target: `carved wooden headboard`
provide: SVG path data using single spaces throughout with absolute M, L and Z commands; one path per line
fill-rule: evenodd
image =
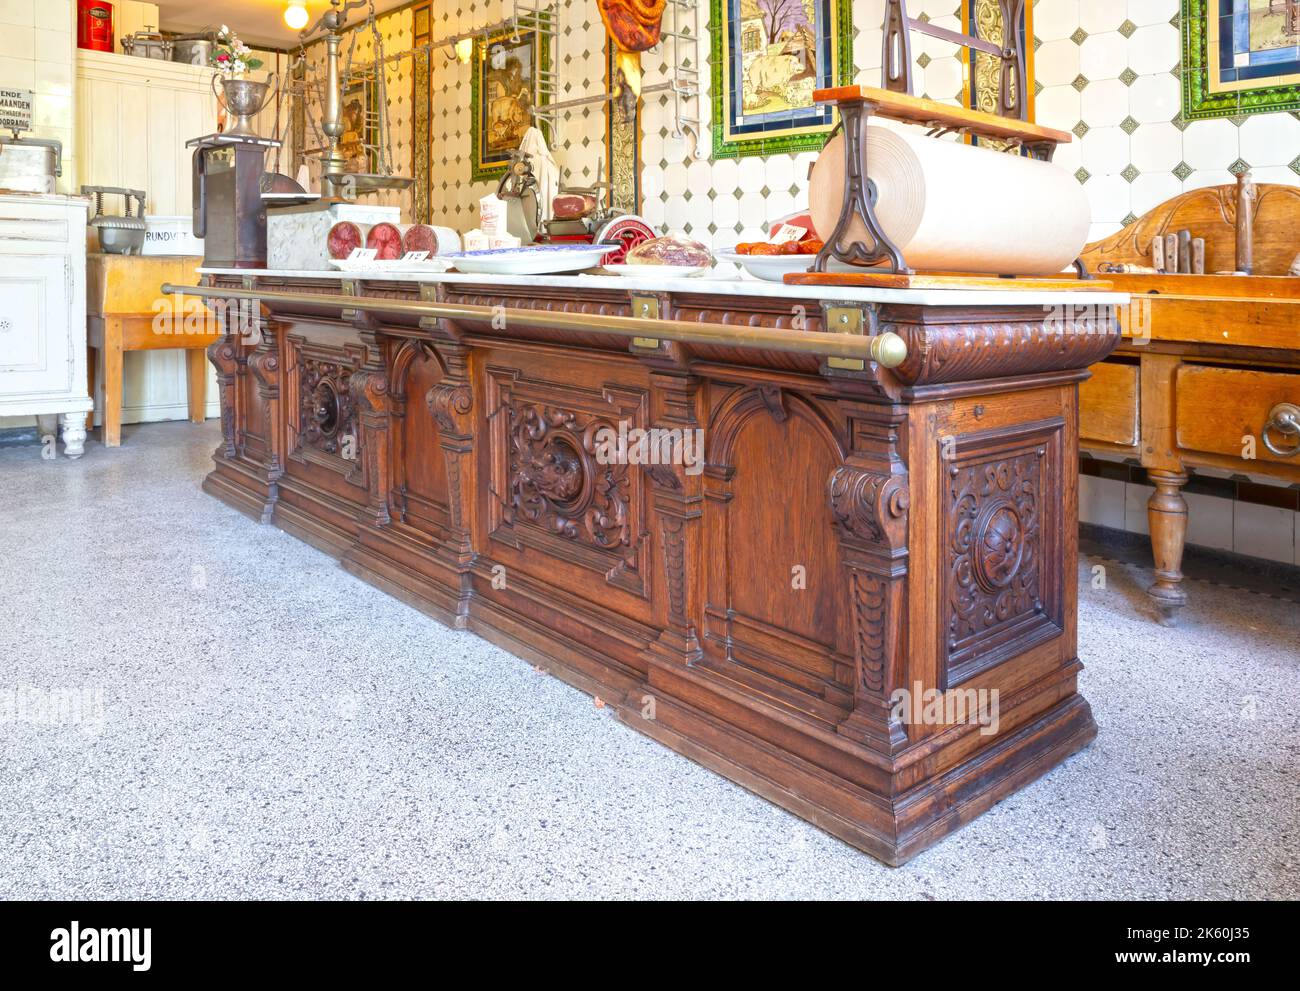
M 1234 270 L 1235 264 L 1236 184 L 1197 189 L 1180 194 L 1155 208 L 1124 229 L 1100 241 L 1087 245 L 1080 256 L 1088 272 L 1095 273 L 1102 262 L 1150 265 L 1152 238 L 1186 229 L 1206 241 L 1205 273 Z M 1253 268 L 1256 275 L 1286 275 L 1300 250 L 1300 187 L 1276 184 L 1258 183 L 1255 203 Z

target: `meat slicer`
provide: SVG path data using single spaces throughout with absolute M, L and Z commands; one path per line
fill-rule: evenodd
M 537 237 L 538 243 L 570 243 L 611 244 L 611 250 L 602 260 L 602 264 L 621 264 L 629 250 L 645 241 L 659 236 L 643 217 L 609 206 L 607 202 L 610 183 L 601 179 L 589 187 L 561 187 L 556 201 L 572 196 L 587 197 L 592 203 L 591 209 L 578 216 L 561 219 L 552 218 L 542 222 Z M 598 162 L 598 173 L 603 172 Z

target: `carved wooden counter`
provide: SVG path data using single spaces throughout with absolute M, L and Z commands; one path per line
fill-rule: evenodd
M 224 435 L 206 491 L 339 557 L 348 570 L 452 625 L 472 630 L 601 698 L 632 726 L 893 865 L 906 860 L 1087 744 L 1097 730 L 1076 684 L 1077 384 L 1119 341 L 1112 294 L 838 290 L 824 312 L 815 289 L 737 283 L 638 284 L 621 280 L 440 277 L 421 283 L 270 274 L 211 273 L 204 282 L 257 296 L 266 316 L 260 334 L 234 318 L 210 353 L 220 377 Z M 704 432 L 703 470 L 680 464 L 602 463 L 597 431 L 642 428 Z M 949 724 L 913 720 L 914 708 L 890 704 L 896 690 L 942 690 L 947 700 L 974 699 L 981 688 L 998 692 L 996 732 L 987 732 L 992 710 Z M 822 331 L 826 324 L 899 334 L 908 357 L 893 371 L 861 359 L 790 347 L 798 325 L 828 351 L 865 343 Z M 657 315 L 659 338 L 640 320 L 606 333 L 604 320 Z M 1048 309 L 1071 300 L 1095 304 L 1089 309 Z

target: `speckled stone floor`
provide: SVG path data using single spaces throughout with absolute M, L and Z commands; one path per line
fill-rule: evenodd
M 198 490 L 218 429 L 177 423 L 128 428 L 118 451 L 91 441 L 81 462 L 41 460 L 38 446 L 0 450 L 0 898 L 949 898 L 1293 898 L 1300 894 L 1300 608 L 1262 595 L 1193 582 L 1180 629 L 1160 629 L 1145 614 L 1142 569 L 1106 562 L 1105 589 L 1084 585 L 1081 608 L 1082 685 L 1101 727 L 1094 745 L 903 868 L 892 870 L 621 725 L 587 697 L 472 635 L 452 631 L 348 575 L 326 556 L 273 528 L 258 526 Z M 1081 580 L 1101 561 L 1081 561 Z

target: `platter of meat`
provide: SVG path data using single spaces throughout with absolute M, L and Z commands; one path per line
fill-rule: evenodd
M 610 249 L 608 245 L 577 243 L 566 243 L 493 249 L 456 253 L 444 256 L 459 272 L 470 274 L 525 275 L 557 274 L 580 271 L 598 266 Z
M 717 255 L 721 260 L 740 266 L 753 277 L 766 281 L 781 282 L 786 274 L 809 271 L 822 245 L 821 240 L 807 239 L 802 241 L 790 241 L 779 244 L 764 242 L 738 244 L 735 252 L 721 252 Z

